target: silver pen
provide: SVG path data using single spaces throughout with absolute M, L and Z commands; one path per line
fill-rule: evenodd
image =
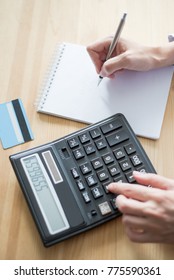
M 122 30 L 124 25 L 127 14 L 128 13 L 124 13 L 122 18 L 121 19 L 118 27 L 115 34 L 112 42 L 109 48 L 105 61 L 107 61 L 111 56 L 115 48 L 120 36 Z M 100 74 L 98 84 L 99 85 L 103 78 Z

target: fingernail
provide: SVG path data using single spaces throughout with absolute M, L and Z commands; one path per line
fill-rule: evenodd
M 111 186 L 112 183 L 106 186 L 107 191 L 108 189 L 109 191 L 111 187 L 112 189 L 112 184 Z
M 134 170 L 133 173 L 133 175 L 138 175 L 140 172 Z
M 106 71 L 108 70 L 106 68 L 104 64 L 101 69 L 100 74 L 102 77 L 106 77 L 110 74 Z
M 107 190 L 109 190 L 110 191 L 113 187 L 113 183 L 109 183 L 111 184 L 107 185 Z M 114 184 L 114 188 L 117 186 L 115 182 Z
M 147 173 L 143 172 L 133 171 L 133 175 L 142 176 L 143 176 Z
M 105 71 L 103 70 L 101 70 L 99 74 L 101 77 L 105 77 L 106 75 Z

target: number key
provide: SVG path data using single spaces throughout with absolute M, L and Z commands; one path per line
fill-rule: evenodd
M 137 155 L 135 155 L 131 157 L 130 158 L 132 162 L 133 165 L 136 166 L 141 164 L 142 162 L 139 156 L 140 155 L 135 154 Z
M 119 148 L 113 151 L 115 156 L 117 160 L 122 158 L 125 157 L 125 153 L 122 148 Z
M 111 153 L 108 153 L 103 156 L 103 159 L 106 165 L 107 164 L 114 162 L 114 159 Z
M 125 171 L 131 168 L 131 166 L 130 162 L 126 159 L 122 161 L 120 161 L 120 165 L 122 170 Z
M 103 166 L 103 164 L 101 158 L 95 158 L 95 159 L 91 161 L 92 165 L 95 170 Z
M 103 170 L 97 172 L 97 175 L 99 179 L 101 182 L 109 178 L 108 173 L 107 171 L 103 169 Z
M 120 170 L 116 164 L 113 165 L 108 168 L 108 169 L 111 175 L 111 176 L 115 176 L 119 174 L 120 172 Z

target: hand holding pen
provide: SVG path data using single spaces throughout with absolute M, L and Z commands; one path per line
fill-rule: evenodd
M 112 43 L 110 45 L 105 61 L 107 61 L 112 55 L 115 49 L 117 44 L 120 37 L 120 35 L 124 25 L 126 17 L 126 15 L 128 14 L 124 13 L 122 18 L 121 19 L 118 27 L 114 36 Z M 100 73 L 99 78 L 99 80 L 98 85 L 99 85 L 103 78 L 103 77 Z
M 99 42 L 96 43 L 96 46 L 93 46 L 94 47 L 92 50 L 92 46 L 91 46 L 87 47 L 87 51 L 88 51 L 96 67 L 97 73 L 100 73 L 99 80 L 98 86 L 99 84 L 103 78 L 102 73 L 101 74 L 100 71 L 104 62 L 111 58 L 116 50 L 116 47 L 122 30 L 125 22 L 126 16 L 128 14 L 124 13 L 123 16 L 120 21 L 119 25 L 113 38 L 112 42 L 109 42 L 109 47 L 104 46 Z M 98 47 L 100 46 L 101 48 L 95 50 L 95 47 L 97 48 L 98 45 Z M 106 51 L 107 49 L 107 53 Z

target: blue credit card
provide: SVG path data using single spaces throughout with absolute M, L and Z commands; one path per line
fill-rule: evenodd
M 5 149 L 24 143 L 34 139 L 25 110 L 23 105 L 21 99 L 16 99 L 9 102 L 4 103 L 0 104 L 0 137 L 2 144 L 3 148 Z

